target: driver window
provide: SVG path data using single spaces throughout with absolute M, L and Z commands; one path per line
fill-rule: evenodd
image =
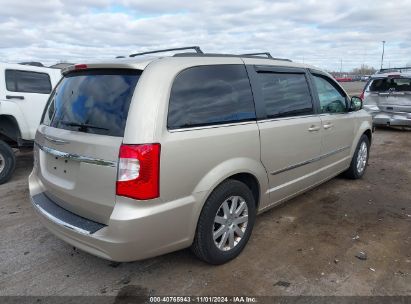
M 345 113 L 347 110 L 347 104 L 346 97 L 342 94 L 335 87 L 327 78 L 318 75 L 314 75 L 314 81 L 317 91 L 319 97 L 320 105 L 320 109 L 321 113 Z

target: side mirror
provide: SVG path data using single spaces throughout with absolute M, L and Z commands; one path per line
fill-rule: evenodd
M 353 111 L 357 111 L 361 110 L 363 106 L 363 102 L 361 98 L 356 96 L 353 96 L 351 99 L 350 106 L 350 110 Z

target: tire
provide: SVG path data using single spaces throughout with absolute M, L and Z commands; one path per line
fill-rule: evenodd
M 16 161 L 14 153 L 11 147 L 3 141 L 0 140 L 0 185 L 8 181 L 11 177 L 14 171 Z
M 361 178 L 364 174 L 366 170 L 368 163 L 370 146 L 370 142 L 367 136 L 363 134 L 360 139 L 358 143 L 349 168 L 348 170 L 344 172 L 344 175 L 348 178 L 353 179 L 357 179 Z M 362 165 L 357 165 L 360 161 L 359 156 L 362 152 Z M 362 145 L 365 145 L 366 149 L 365 153 L 362 149 L 365 146 Z M 366 159 L 363 158 L 366 157 Z
M 195 238 L 191 248 L 195 255 L 200 259 L 208 263 L 216 265 L 225 263 L 233 259 L 239 255 L 249 240 L 254 225 L 256 214 L 256 203 L 253 195 L 250 189 L 243 183 L 239 181 L 229 179 L 220 184 L 211 194 L 208 198 L 201 212 L 197 226 Z M 239 215 L 235 215 L 236 212 L 232 212 L 233 205 L 238 206 L 235 210 Z M 214 239 L 213 235 L 216 233 L 222 235 Z M 224 223 L 220 223 L 215 222 L 217 220 Z M 226 242 L 222 239 L 226 237 Z M 218 244 L 222 245 L 218 249 Z M 223 205 L 229 208 L 227 210 Z M 247 218 L 247 222 L 243 221 Z M 240 236 L 241 232 L 244 235 Z

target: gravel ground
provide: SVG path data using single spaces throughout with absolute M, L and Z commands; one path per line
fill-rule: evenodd
M 361 82 L 357 81 L 355 82 L 342 82 L 340 83 L 350 96 L 360 96 L 361 93 L 366 83 L 367 82 Z
M 57 239 L 41 225 L 30 206 L 27 187 L 27 178 L 31 170 L 32 153 L 19 154 L 16 173 L 10 182 L 0 187 L 0 295 L 125 295 L 130 294 L 153 295 L 376 295 L 411 295 L 411 132 L 377 128 L 371 153 L 368 171 L 362 180 L 354 181 L 338 177 L 313 190 L 259 216 L 249 243 L 244 252 L 234 261 L 218 267 L 206 265 L 193 257 L 189 250 L 185 250 L 139 262 L 127 263 L 113 263 L 82 252 Z M 354 256 L 364 251 L 367 255 L 366 261 Z

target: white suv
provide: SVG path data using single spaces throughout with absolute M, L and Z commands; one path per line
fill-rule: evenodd
M 19 64 L 9 64 L 1 63 L 0 66 L 0 184 L 5 183 L 12 175 L 15 165 L 15 157 L 12 148 L 32 147 L 36 131 L 49 95 L 53 88 L 61 77 L 60 70 L 43 67 Z

